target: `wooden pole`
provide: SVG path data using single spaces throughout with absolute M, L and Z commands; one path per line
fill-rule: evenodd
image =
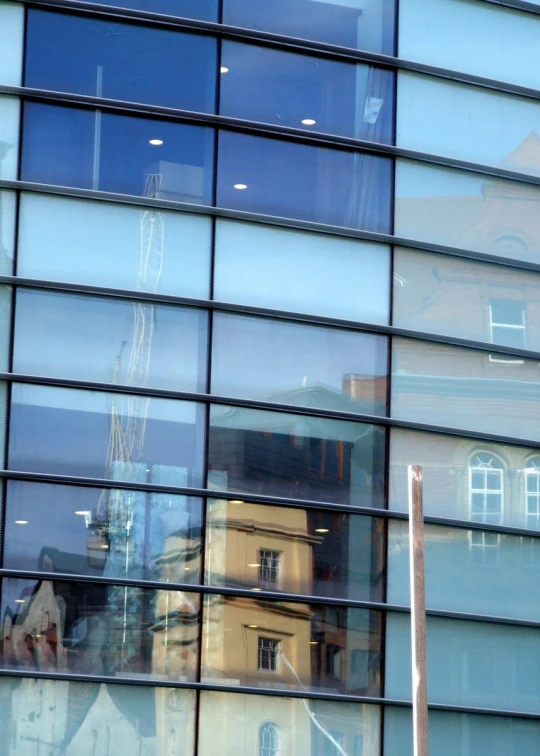
M 410 561 L 411 623 L 412 667 L 413 731 L 414 756 L 428 756 L 428 720 L 426 662 L 426 625 L 425 602 L 424 551 L 422 471 L 421 466 L 409 465 L 408 470 L 409 496 L 409 539 Z

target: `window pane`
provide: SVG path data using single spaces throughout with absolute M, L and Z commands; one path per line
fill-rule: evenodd
M 24 8 L 22 4 L 11 2 L 0 2 L 0 84 L 14 86 L 21 86 L 22 80 L 23 46 Z
M 383 324 L 389 323 L 389 250 L 387 246 L 351 239 L 248 223 L 218 220 L 216 228 L 216 263 L 214 295 L 216 299 L 273 308 Z
M 152 210 L 105 203 L 28 194 L 21 195 L 18 256 L 18 273 L 23 276 L 130 289 L 205 298 L 209 296 L 211 221 L 206 217 L 187 214 Z M 141 261 L 152 258 L 152 266 L 146 267 L 147 275 L 141 275 Z
M 540 172 L 540 161 L 534 159 L 540 145 L 540 103 L 535 100 L 506 95 L 502 93 L 456 83 L 434 77 L 417 75 L 401 71 L 398 78 L 397 133 L 396 139 L 399 146 L 464 160 L 507 168 L 539 176 Z
M 213 130 L 184 124 L 123 116 L 80 108 L 76 109 L 36 103 L 26 103 L 24 113 L 24 145 L 22 163 L 22 175 L 25 180 L 187 202 L 209 204 L 211 199 L 213 147 Z
M 87 754 L 89 745 L 94 747 L 96 754 L 127 752 L 152 756 L 162 756 L 161 744 L 165 739 L 179 756 L 193 756 L 194 750 L 195 692 L 170 688 L 154 688 L 149 686 L 60 681 L 56 680 L 1 677 L 0 682 L 0 698 L 2 709 L 2 735 L 6 756 L 29 753 L 29 744 L 36 744 L 39 749 L 44 742 L 52 753 Z
M 540 64 L 540 49 L 538 42 L 540 27 L 540 18 L 535 15 L 472 0 L 401 0 L 399 8 L 399 53 L 400 57 L 534 88 L 538 87 L 538 72 Z M 454 44 L 459 38 L 459 45 Z
M 309 510 L 287 507 L 276 507 L 237 500 L 230 501 L 215 499 L 209 501 L 207 509 L 207 546 L 206 581 L 212 585 L 247 588 L 258 588 L 310 595 L 368 601 L 382 601 L 384 524 L 380 519 L 319 510 Z
M 377 696 L 380 692 L 381 613 L 362 609 L 303 604 L 249 600 L 220 596 L 208 596 L 205 600 L 203 635 L 203 676 L 207 682 L 230 683 L 263 688 L 296 690 L 300 689 Z M 259 664 L 260 639 L 270 640 L 277 644 L 275 668 L 261 668 Z M 352 649 L 365 652 L 368 663 L 360 670 L 351 669 L 350 657 Z
M 20 109 L 19 98 L 1 95 L 0 98 L 0 179 L 9 180 L 16 180 L 18 177 L 17 173 L 19 142 L 19 113 Z
M 395 231 L 397 235 L 425 242 L 450 246 L 516 259 L 537 262 L 540 251 L 537 232 L 538 206 L 540 202 L 540 188 L 531 185 L 398 159 L 396 166 L 396 200 Z M 506 164 L 508 168 L 517 167 L 513 164 Z
M 3 668 L 32 671 L 69 672 L 78 674 L 173 680 L 194 680 L 196 675 L 199 614 L 199 596 L 191 593 L 109 585 L 42 580 L 4 579 L 2 583 L 2 616 L 4 620 L 4 642 L 0 657 Z
M 212 392 L 228 396 L 249 397 L 282 403 L 372 414 L 386 414 L 387 341 L 385 337 L 348 330 L 330 329 L 277 320 L 216 314 L 213 326 L 212 375 Z
M 227 69 L 221 77 L 220 100 L 220 113 L 225 115 L 281 125 L 381 142 L 392 142 L 393 94 L 394 76 L 391 72 L 365 65 L 355 65 L 318 57 L 296 54 L 277 49 L 241 44 L 224 40 L 220 66 Z
M 221 132 L 219 139 L 219 163 L 217 204 L 228 208 L 349 227 L 385 232 L 390 231 L 391 160 L 356 152 L 324 148 L 230 132 Z
M 20 288 L 17 294 L 13 371 L 24 373 L 176 390 L 205 391 L 207 314 L 202 310 L 96 297 L 74 295 Z
M 503 709 L 536 713 L 540 702 L 540 636 L 536 628 L 443 618 L 429 617 L 427 625 L 427 681 L 430 700 L 438 703 Z M 402 651 L 410 648 L 410 617 L 406 614 L 389 613 L 387 617 L 386 640 L 385 693 L 390 698 L 411 700 L 411 671 L 410 656 Z
M 9 191 L 0 191 L 0 274 L 5 275 L 13 275 L 13 262 L 15 242 L 16 193 Z
M 349 47 L 393 54 L 394 50 L 394 0 L 382 0 L 362 2 L 357 0 L 273 0 L 263 3 L 255 3 L 250 0 L 225 0 L 223 23 L 268 31 L 280 34 L 304 38 Z
M 217 21 L 218 15 L 218 0 L 104 0 L 99 0 L 99 4 L 108 5 L 123 8 L 127 8 L 169 15 L 213 21 Z M 97 0 L 90 0 L 90 2 L 97 2 Z
M 531 360 L 506 363 L 504 355 L 491 355 L 470 349 L 443 346 L 407 339 L 393 340 L 392 416 L 398 418 L 512 436 L 525 439 L 540 440 L 539 428 L 540 386 L 538 382 L 538 363 Z
M 372 425 L 274 412 L 219 406 L 211 409 L 211 422 L 209 444 L 209 484 L 228 490 L 324 501 L 362 506 L 383 507 L 385 430 Z
M 194 403 L 180 401 L 22 384 L 14 384 L 12 391 L 9 461 L 11 469 L 172 485 L 201 485 L 203 443 L 202 408 Z
M 215 108 L 216 42 L 213 38 L 163 29 L 96 19 L 86 16 L 73 16 L 30 8 L 28 15 L 25 79 L 26 86 L 157 105 L 203 112 L 213 112 Z
M 268 696 L 246 695 L 205 691 L 201 693 L 200 705 L 199 756 L 217 756 L 218 752 L 240 756 L 267 756 L 265 752 L 258 751 L 260 731 L 267 724 L 273 725 L 279 736 L 279 749 L 276 755 L 301 754 L 308 756 L 325 756 L 325 743 L 332 747 L 336 756 L 338 752 L 328 738 L 328 732 L 340 730 L 344 736 L 343 747 L 349 756 L 360 756 L 378 753 L 380 718 L 379 708 L 375 706 L 350 703 Z M 352 748 L 356 738 L 364 740 L 366 751 L 356 753 Z M 220 732 L 219 745 L 215 736 L 216 731 Z
M 25 570 L 178 582 L 199 582 L 201 538 L 201 500 L 177 495 L 120 489 L 105 489 L 57 485 L 17 481 L 9 481 L 7 487 L 4 567 Z

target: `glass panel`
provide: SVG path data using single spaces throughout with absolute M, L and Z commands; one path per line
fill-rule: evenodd
M 392 133 L 394 76 L 392 72 L 365 65 L 354 65 L 328 59 L 290 53 L 283 50 L 242 44 L 225 40 L 223 44 L 221 64 L 220 112 L 224 115 L 277 124 L 283 126 L 310 130 L 381 142 L 392 142 Z
M 199 613 L 199 599 L 197 595 L 177 590 L 158 590 L 100 584 L 42 580 L 4 579 L 2 585 L 3 648 L 0 652 L 0 660 L 4 668 L 32 671 L 69 672 L 85 675 L 99 675 L 135 678 L 155 678 L 179 681 L 192 681 L 196 677 Z
M 24 6 L 20 4 L 11 2 L 0 2 L 0 84 L 14 86 L 21 86 L 22 80 L 23 48 L 24 10 Z
M 540 18 L 535 15 L 472 0 L 401 0 L 399 8 L 399 56 L 432 65 L 439 66 L 534 88 L 538 87 L 538 72 L 540 65 L 540 48 L 538 44 L 540 29 Z M 459 45 L 454 44 L 459 38 Z
M 390 200 L 392 189 L 392 162 L 389 158 L 376 157 L 358 152 L 331 149 L 231 132 L 221 132 L 219 139 L 219 166 L 217 196 L 217 204 L 227 208 L 382 232 L 390 232 Z
M 75 109 L 32 102 L 24 104 L 24 143 L 22 163 L 22 175 L 24 180 L 186 202 L 209 204 L 211 199 L 213 148 L 213 129 L 178 123 L 138 118 L 79 108 Z
M 280 697 L 249 695 L 205 691 L 201 693 L 200 705 L 199 756 L 276 756 L 298 754 L 309 756 L 336 756 L 340 754 L 333 741 L 338 741 L 348 756 L 365 756 L 379 753 L 380 709 L 375 706 L 350 703 Z M 217 730 L 220 734 L 219 739 L 214 736 Z
M 330 329 L 284 321 L 222 314 L 215 314 L 213 329 L 212 372 L 212 392 L 223 395 L 255 398 L 287 404 L 373 414 L 386 414 L 387 339 L 376 335 L 346 330 Z
M 469 349 L 439 345 L 407 339 L 394 338 L 392 352 L 392 417 L 512 436 L 525 439 L 540 440 L 540 384 L 538 380 L 538 363 L 532 360 L 520 360 L 500 354 L 490 354 Z
M 395 326 L 496 343 L 504 345 L 512 341 L 512 345 L 540 351 L 540 331 L 537 327 L 537 304 L 540 300 L 540 276 L 536 273 L 481 263 L 457 257 L 420 252 L 397 247 L 394 258 L 394 304 L 393 317 Z M 500 328 L 492 324 L 497 323 L 503 324 Z
M 203 447 L 202 407 L 193 403 L 174 400 L 112 394 L 24 384 L 14 384 L 12 390 L 9 457 L 11 469 L 181 486 L 191 485 L 198 486 L 201 482 Z
M 209 500 L 207 508 L 206 582 L 213 585 L 268 590 L 364 601 L 383 601 L 384 545 L 384 524 L 381 519 L 320 510 L 310 510 L 288 507 L 275 507 L 238 500 L 230 501 L 215 499 Z
M 385 430 L 372 425 L 274 412 L 222 406 L 213 406 L 211 412 L 209 447 L 209 485 L 227 490 L 333 502 L 361 506 L 383 507 Z
M 108 5 L 123 8 L 127 8 L 169 15 L 213 21 L 218 21 L 218 0 L 90 0 L 90 2 L 98 2 L 103 5 Z
M 119 489 L 105 489 L 13 481 L 8 481 L 7 490 L 4 567 L 12 569 L 92 575 L 134 579 L 197 583 L 200 578 L 201 526 L 201 500 L 178 495 Z
M 0 191 L 0 274 L 5 275 L 13 275 L 13 264 L 15 241 L 16 193 L 9 191 Z
M 537 262 L 540 258 L 540 246 L 537 232 L 540 203 L 540 188 L 526 184 L 398 159 L 396 163 L 396 194 L 395 231 L 396 235 L 430 243 L 446 245 L 516 259 Z M 520 156 L 514 154 L 506 167 L 519 169 Z
M 468 86 L 433 77 L 417 75 L 401 71 L 398 76 L 398 116 L 396 140 L 399 146 L 474 162 L 540 175 L 540 160 L 533 157 L 539 154 L 540 143 L 540 105 L 538 101 L 513 96 L 472 86 Z
M 207 313 L 201 310 L 106 298 L 82 296 L 20 288 L 17 293 L 13 368 L 14 372 L 178 390 L 204 391 L 206 368 Z M 36 311 L 41 315 L 36 321 Z
M 425 525 L 426 601 L 429 608 L 494 615 L 536 621 L 540 621 L 540 539 Z M 389 530 L 388 603 L 409 604 L 409 552 L 408 523 L 390 520 Z M 472 535 L 479 536 L 480 547 L 475 546 Z
M 19 98 L 1 95 L 0 98 L 0 179 L 9 180 L 14 180 L 18 179 L 17 170 L 18 165 L 19 123 L 20 107 Z
M 540 700 L 540 635 L 537 628 L 443 618 L 429 617 L 427 624 L 427 681 L 430 701 L 445 704 L 474 706 L 537 713 Z M 411 700 L 411 670 L 410 655 L 403 650 L 410 649 L 410 616 L 406 614 L 388 613 L 386 628 L 385 694 L 390 698 Z
M 178 756 L 193 756 L 194 750 L 195 692 L 171 688 L 154 688 L 149 686 L 114 684 L 101 684 L 15 677 L 1 677 L 0 682 L 0 705 L 3 717 L 0 721 L 0 736 L 5 756 L 38 754 L 44 744 L 50 753 L 64 753 L 68 756 L 91 755 L 90 747 L 103 756 L 124 751 L 145 756 L 166 756 L 165 743 L 169 745 Z
M 209 297 L 211 219 L 200 216 L 82 200 L 26 194 L 22 193 L 19 226 L 18 275 L 32 277 L 205 298 Z M 145 265 L 149 259 L 153 265 Z
M 216 262 L 214 295 L 216 299 L 292 311 L 310 313 L 360 321 L 387 324 L 389 315 L 389 248 L 384 245 L 334 236 L 283 229 L 275 227 L 218 219 L 216 227 Z
M 30 8 L 28 15 L 25 79 L 26 86 L 157 105 L 203 112 L 213 112 L 215 108 L 216 40 L 208 36 L 200 36 L 159 28 L 121 23 L 84 16 L 72 16 Z
M 532 756 L 537 752 L 540 742 L 540 725 L 536 720 L 436 711 L 430 710 L 429 715 L 429 744 L 431 756 L 521 756 Z M 385 753 L 389 756 L 413 756 L 412 714 L 410 709 L 386 707 L 384 719 L 384 735 Z
M 240 599 L 218 595 L 205 597 L 203 632 L 203 681 L 275 689 L 309 690 L 333 692 L 344 692 L 355 695 L 380 695 L 381 631 L 381 613 L 362 609 L 331 606 Z
M 280 34 L 325 42 L 338 45 L 390 54 L 394 54 L 394 0 L 270 0 L 264 3 L 255 3 L 250 0 L 224 0 L 223 23 L 263 30 Z

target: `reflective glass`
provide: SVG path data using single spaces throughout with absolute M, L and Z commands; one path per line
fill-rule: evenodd
M 198 747 L 200 756 L 266 756 L 302 754 L 309 756 L 336 756 L 340 754 L 335 745 L 336 741 L 348 756 L 373 756 L 379 752 L 380 709 L 375 706 L 352 703 L 268 696 L 248 695 L 202 691 L 200 701 L 200 723 Z M 215 737 L 216 730 L 220 733 L 220 738 Z
M 209 204 L 211 199 L 213 148 L 213 129 L 165 121 L 138 118 L 79 108 L 70 108 L 32 102 L 27 102 L 24 109 L 24 143 L 22 159 L 22 176 L 24 180 L 186 202 Z
M 366 424 L 274 412 L 222 406 L 214 406 L 211 410 L 209 446 L 209 485 L 226 490 L 281 496 L 289 498 L 315 500 L 369 507 L 383 507 L 385 430 L 380 427 Z
M 283 126 L 323 132 L 379 142 L 392 142 L 394 76 L 392 72 L 361 64 L 356 65 L 319 57 L 300 55 L 268 47 L 258 47 L 224 40 L 221 59 L 220 114 L 276 124 Z
M 10 469 L 182 486 L 189 485 L 199 486 L 201 482 L 203 443 L 203 410 L 199 405 L 183 401 L 68 389 L 15 383 L 12 388 L 9 458 Z
M 373 156 L 358 152 L 331 149 L 225 131 L 219 135 L 219 162 L 217 196 L 217 204 L 223 207 L 354 228 L 360 228 L 382 232 L 390 232 L 390 201 L 392 190 L 392 161 L 387 158 Z
M 469 530 L 425 525 L 425 557 L 426 601 L 428 608 L 449 610 L 540 621 L 540 538 L 527 538 L 487 531 Z M 409 553 L 408 522 L 390 521 L 388 537 L 388 603 L 409 604 Z
M 203 112 L 215 111 L 216 40 L 210 37 L 183 33 L 160 28 L 122 23 L 82 16 L 74 16 L 35 9 L 30 9 L 28 14 L 25 77 L 26 86 L 157 105 Z
M 396 185 L 395 230 L 396 235 L 425 242 L 450 246 L 516 259 L 537 262 L 540 258 L 539 223 L 540 187 L 471 173 L 398 159 L 396 163 Z M 539 159 L 513 154 L 512 161 L 528 160 L 530 166 Z M 525 150 L 526 155 L 531 145 L 526 144 Z M 517 167 L 512 162 L 507 168 Z
M 205 298 L 209 297 L 211 219 L 201 216 L 91 201 L 22 193 L 20 206 L 18 255 L 17 260 L 18 274 L 23 276 Z
M 14 569 L 183 583 L 199 583 L 201 540 L 201 500 L 178 495 L 119 489 L 105 489 L 36 483 L 10 480 L 7 484 L 4 561 L 3 567 Z
M 177 390 L 204 391 L 206 370 L 207 313 L 198 309 L 158 305 L 148 302 L 136 302 L 20 288 L 17 292 L 16 305 L 13 368 L 14 372 Z
M 19 98 L 2 95 L 0 97 L 0 179 L 9 180 L 16 180 L 18 177 L 17 173 L 19 144 L 19 125 L 20 107 Z
M 499 434 L 540 441 L 540 384 L 538 380 L 538 363 L 532 360 L 523 360 L 509 355 L 485 352 L 406 339 L 395 338 L 392 349 L 392 416 L 396 418 Z
M 185 681 L 195 680 L 198 651 L 199 599 L 197 595 L 177 590 L 158 590 L 91 583 L 14 579 L 2 579 L 1 615 L 3 619 L 3 647 L 0 652 L 0 661 L 3 668 L 30 671 L 69 672 L 76 674 Z
M 389 250 L 387 246 L 353 239 L 241 222 L 218 219 L 216 227 L 216 254 L 214 295 L 216 299 L 272 308 L 384 324 L 389 322 Z
M 3 275 L 13 275 L 13 263 L 15 243 L 16 193 L 14 192 L 0 190 L 0 273 Z
M 100 4 L 122 8 L 126 8 L 181 17 L 200 19 L 210 21 L 217 21 L 218 17 L 218 4 L 219 0 L 90 0 L 90 2 L 97 2 Z
M 217 394 L 274 401 L 281 403 L 372 414 L 386 414 L 387 339 L 373 334 L 313 326 L 266 318 L 245 317 L 218 313 L 214 316 L 212 341 L 212 392 Z
M 223 10 L 223 23 L 251 28 L 338 45 L 390 54 L 394 54 L 394 0 L 272 0 L 262 3 L 251 0 L 225 0 Z
M 380 695 L 380 677 L 382 629 L 381 613 L 364 609 L 285 602 L 274 602 L 214 595 L 205 597 L 202 646 L 202 678 L 209 682 L 275 689 L 306 690 L 348 693 L 354 695 Z
M 455 620 L 446 618 L 427 617 L 427 682 L 430 703 L 474 706 L 537 713 L 540 702 L 540 635 L 537 628 L 476 621 Z M 411 700 L 411 667 L 410 654 L 403 651 L 410 648 L 410 614 L 388 613 L 387 617 L 386 634 L 385 693 L 389 698 Z
M 475 0 L 401 0 L 399 6 L 399 56 L 407 59 L 534 88 L 539 87 L 540 49 L 538 42 L 540 31 L 540 16 Z
M 12 2 L 0 2 L 0 84 L 14 86 L 21 86 L 22 80 L 23 50 L 24 5 Z
M 463 258 L 417 251 L 397 247 L 394 256 L 393 322 L 395 326 L 472 339 L 540 351 L 540 277 L 537 273 L 496 265 L 485 264 Z
M 364 601 L 382 601 L 384 562 L 383 548 L 384 534 L 383 521 L 377 518 L 350 515 L 340 512 L 269 506 L 246 501 L 213 499 L 208 502 L 207 510 L 206 581 L 210 584 L 235 588 L 268 590 Z
M 396 141 L 399 146 L 464 160 L 505 168 L 540 176 L 540 101 L 507 95 L 501 92 L 465 85 L 434 77 L 418 75 L 403 71 L 398 76 L 397 126 Z
M 123 752 L 146 756 L 168 756 L 170 746 L 176 756 L 194 756 L 195 691 L 172 688 L 156 688 L 144 685 L 105 684 L 13 677 L 1 677 L 0 682 L 0 704 L 1 708 L 0 731 L 5 756 L 37 755 L 43 744 L 53 753 L 62 753 L 66 756 L 91 756 L 92 752 L 105 756 Z

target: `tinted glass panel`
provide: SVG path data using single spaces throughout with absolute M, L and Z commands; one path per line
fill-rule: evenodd
M 390 0 L 272 0 L 264 3 L 255 3 L 250 0 L 224 0 L 224 23 L 258 29 L 286 35 L 305 38 L 349 47 L 393 54 L 394 48 L 394 3 Z
M 370 414 L 386 414 L 387 338 L 349 330 L 329 329 L 277 320 L 218 314 L 214 317 L 212 364 L 212 391 L 218 394 L 261 399 L 283 403 L 346 411 L 358 411 Z M 282 357 L 276 361 L 278 352 Z
M 493 255 L 537 262 L 540 258 L 540 245 L 538 231 L 538 212 L 540 205 L 540 188 L 530 185 L 407 161 L 398 160 L 396 167 L 396 187 L 395 234 L 413 239 L 483 252 Z M 521 160 L 514 154 L 506 167 L 517 167 L 513 159 Z
M 330 756 L 333 750 L 338 754 L 333 742 L 338 742 L 352 756 L 378 753 L 380 712 L 377 706 L 328 701 L 212 692 L 204 691 L 201 695 L 199 746 L 200 756 L 216 756 L 220 754 L 241 756 L 266 755 L 265 751 L 261 750 L 262 744 L 278 745 L 278 754 L 304 754 L 308 756 Z M 214 734 L 217 729 L 220 733 L 219 744 Z M 353 749 L 361 744 L 366 750 Z
M 13 263 L 15 239 L 16 192 L 4 191 L 0 191 L 0 270 L 3 275 L 13 275 Z
M 13 366 L 15 372 L 178 390 L 204 391 L 207 329 L 207 313 L 193 308 L 167 307 L 150 303 L 80 296 L 19 288 L 17 295 L 15 339 Z
M 24 5 L 12 2 L 0 2 L 0 84 L 15 86 L 20 86 L 22 77 L 23 45 L 24 13 Z
M 525 439 L 540 440 L 539 404 L 540 400 L 540 385 L 538 381 L 538 363 L 532 360 L 523 360 L 507 355 L 439 345 L 407 339 L 395 339 L 393 343 L 392 415 L 398 418 L 513 436 Z
M 223 131 L 219 139 L 219 163 L 217 204 L 229 208 L 355 228 L 363 228 L 383 232 L 389 232 L 392 160 L 359 153 L 329 149 Z
M 353 65 L 327 59 L 299 55 L 280 50 L 224 41 L 221 60 L 220 112 L 225 115 L 272 123 L 279 125 L 390 143 L 392 139 L 393 86 L 394 77 L 392 72 L 363 65 Z
M 201 478 L 202 454 L 202 410 L 199 405 L 182 401 L 74 390 L 52 387 L 15 384 L 12 391 L 10 446 L 10 465 L 11 469 L 174 485 L 199 485 Z
M 358 240 L 328 236 L 255 224 L 218 220 L 216 230 L 216 260 L 214 294 L 216 299 L 292 311 L 310 313 L 383 324 L 388 322 L 389 302 L 389 247 Z
M 203 676 L 209 680 L 225 684 L 234 680 L 235 684 L 270 688 L 314 690 L 376 696 L 380 694 L 381 634 L 381 613 L 363 609 L 281 602 L 259 601 L 209 595 L 205 600 L 203 635 Z
M 168 680 L 193 680 L 196 674 L 199 609 L 198 595 L 179 591 L 156 590 L 91 583 L 77 583 L 42 580 L 3 579 L 2 584 L 2 609 L 4 641 L 0 657 L 3 668 L 139 678 L 157 677 Z
M 207 512 L 207 583 L 231 587 L 252 588 L 357 600 L 382 601 L 384 523 L 379 519 L 321 510 L 308 510 L 286 507 L 275 507 L 238 500 L 229 501 L 216 499 L 209 501 Z
M 372 425 L 274 412 L 217 406 L 212 408 L 209 444 L 209 484 L 233 491 L 240 491 L 363 506 L 383 507 L 384 459 L 384 429 Z
M 105 576 L 123 578 L 195 583 L 199 581 L 201 534 L 201 500 L 171 494 L 115 489 L 86 488 L 16 481 L 9 481 L 7 486 L 4 567 L 25 570 Z
M 206 217 L 72 199 L 23 194 L 21 200 L 19 225 L 18 274 L 25 276 L 123 288 L 127 288 L 205 298 L 209 296 L 211 221 Z
M 216 41 L 212 38 L 144 26 L 92 19 L 87 16 L 73 16 L 30 9 L 28 16 L 25 80 L 26 86 L 55 90 L 212 113 L 215 107 Z
M 183 17 L 201 19 L 211 21 L 217 20 L 218 8 L 218 0 L 105 0 L 105 2 L 99 0 L 99 4 L 109 5 L 117 7 L 134 9 L 139 10 Z
M 17 170 L 19 143 L 19 115 L 20 107 L 19 98 L 1 95 L 0 98 L 0 179 L 11 180 L 17 180 Z
M 10 334 L 11 312 L 12 292 L 11 287 L 5 286 L 0 286 L 0 370 L 5 371 L 9 370 L 9 354 Z
M 24 118 L 24 145 L 22 163 L 22 173 L 25 180 L 195 203 L 209 203 L 211 196 L 213 133 L 211 129 L 170 122 L 116 115 L 83 109 L 76 109 L 26 102 Z

